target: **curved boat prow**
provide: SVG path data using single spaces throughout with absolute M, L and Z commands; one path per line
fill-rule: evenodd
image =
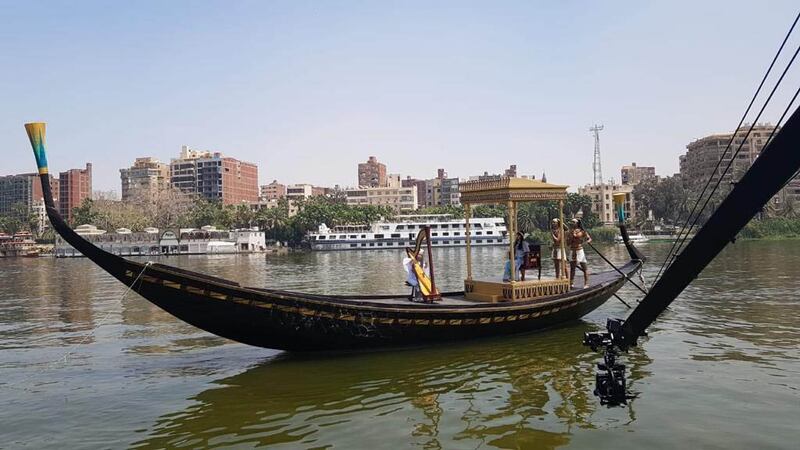
M 640 260 L 643 264 L 648 259 L 635 247 L 631 241 L 625 226 L 622 222 L 619 226 L 620 234 L 623 240 L 623 242 L 632 260 Z
M 69 226 L 59 212 L 54 203 L 47 161 L 45 145 L 46 124 L 41 122 L 24 124 L 36 159 L 44 198 L 46 213 L 54 229 L 64 240 L 91 260 L 107 271 L 116 278 L 123 279 L 126 266 L 141 264 L 128 261 L 120 257 L 107 252 L 97 247 L 84 239 L 73 230 Z

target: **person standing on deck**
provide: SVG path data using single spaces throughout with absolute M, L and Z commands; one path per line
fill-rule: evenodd
M 529 244 L 525 240 L 522 232 L 517 232 L 516 236 L 514 252 L 515 258 L 515 269 L 519 275 L 518 279 L 521 281 L 525 281 L 525 267 L 529 252 L 530 252 Z
M 552 254 L 552 259 L 554 263 L 555 271 L 555 275 L 557 279 L 560 278 L 562 265 L 561 244 L 564 233 L 562 232 L 564 231 L 560 221 L 558 218 L 554 218 L 551 223 Z
M 579 264 L 584 273 L 584 288 L 587 288 L 589 283 L 589 275 L 587 262 L 583 246 L 584 243 L 591 243 L 592 239 L 588 232 L 583 229 L 580 219 L 573 219 L 570 225 L 569 236 L 569 243 L 571 252 L 570 271 L 570 287 L 574 288 L 574 280 L 576 268 Z

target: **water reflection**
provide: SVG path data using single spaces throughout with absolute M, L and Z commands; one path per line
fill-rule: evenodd
M 341 355 L 333 357 L 283 355 L 266 361 L 240 374 L 213 382 L 214 386 L 190 398 L 191 404 L 184 409 L 161 416 L 134 447 L 140 448 L 282 445 L 289 447 L 377 447 L 388 440 L 426 448 L 476 447 L 486 445 L 504 448 L 556 448 L 567 444 L 575 428 L 594 428 L 593 417 L 600 406 L 592 394 L 595 356 L 589 353 L 574 339 L 587 326 L 577 325 L 526 336 L 388 353 Z M 639 352 L 631 360 L 633 384 L 647 375 L 645 367 L 650 361 Z

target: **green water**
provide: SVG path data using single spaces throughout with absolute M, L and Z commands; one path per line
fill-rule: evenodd
M 627 359 L 631 389 L 640 396 L 627 408 L 602 408 L 592 394 L 595 355 L 580 345 L 582 332 L 599 327 L 608 316 L 624 316 L 627 308 L 613 299 L 583 320 L 535 334 L 398 351 L 339 355 L 295 355 L 244 346 L 205 333 L 178 321 L 134 294 L 120 300 L 125 288 L 84 259 L 0 259 L 0 448 L 173 448 L 273 446 L 277 448 L 615 448 L 797 448 L 800 437 L 800 303 L 797 299 L 800 241 L 740 242 L 725 251 L 661 318 L 648 337 Z M 305 254 L 164 258 L 162 262 L 235 279 L 247 284 L 321 292 L 403 292 L 399 252 L 379 251 Z M 436 251 L 437 280 L 445 290 L 458 288 L 463 272 L 463 248 Z M 476 270 L 487 275 L 502 269 L 495 261 L 504 249 L 478 249 Z M 669 246 L 653 243 L 641 247 L 654 260 L 659 260 Z M 616 262 L 625 259 L 621 248 L 608 246 L 605 250 Z M 625 288 L 620 295 L 635 304 L 637 290 Z M 591 268 L 603 268 L 602 261 L 590 254 Z M 657 268 L 654 262 L 647 267 L 650 279 Z

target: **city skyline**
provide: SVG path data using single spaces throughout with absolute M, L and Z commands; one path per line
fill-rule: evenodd
M 678 156 L 685 152 L 687 143 L 705 135 L 733 130 L 796 7 L 790 2 L 775 3 L 769 8 L 732 8 L 730 2 L 651 5 L 609 5 L 594 10 L 578 4 L 538 5 L 511 3 L 496 6 L 460 3 L 385 5 L 323 5 L 220 3 L 142 3 L 105 9 L 88 2 L 75 5 L 43 4 L 8 4 L 3 38 L 9 63 L 0 74 L 0 90 L 7 106 L 0 113 L 0 143 L 7 157 L 2 173 L 24 173 L 33 171 L 22 123 L 34 120 L 47 121 L 51 163 L 55 172 L 93 162 L 95 190 L 120 190 L 118 171 L 140 156 L 172 156 L 181 145 L 213 149 L 259 165 L 259 180 L 347 187 L 355 184 L 354 164 L 373 154 L 393 172 L 426 180 L 441 166 L 456 178 L 498 172 L 515 163 L 523 174 L 547 174 L 552 182 L 569 184 L 573 190 L 591 181 L 593 141 L 588 129 L 594 122 L 606 125 L 600 136 L 604 167 L 615 168 L 632 162 L 657 167 L 660 176 L 678 172 Z M 759 121 L 775 123 L 780 112 L 769 109 Z M 29 17 L 37 17 L 37 33 L 25 27 Z M 774 104 L 783 104 L 786 92 L 778 91 Z M 726 27 L 709 27 L 709 19 Z

